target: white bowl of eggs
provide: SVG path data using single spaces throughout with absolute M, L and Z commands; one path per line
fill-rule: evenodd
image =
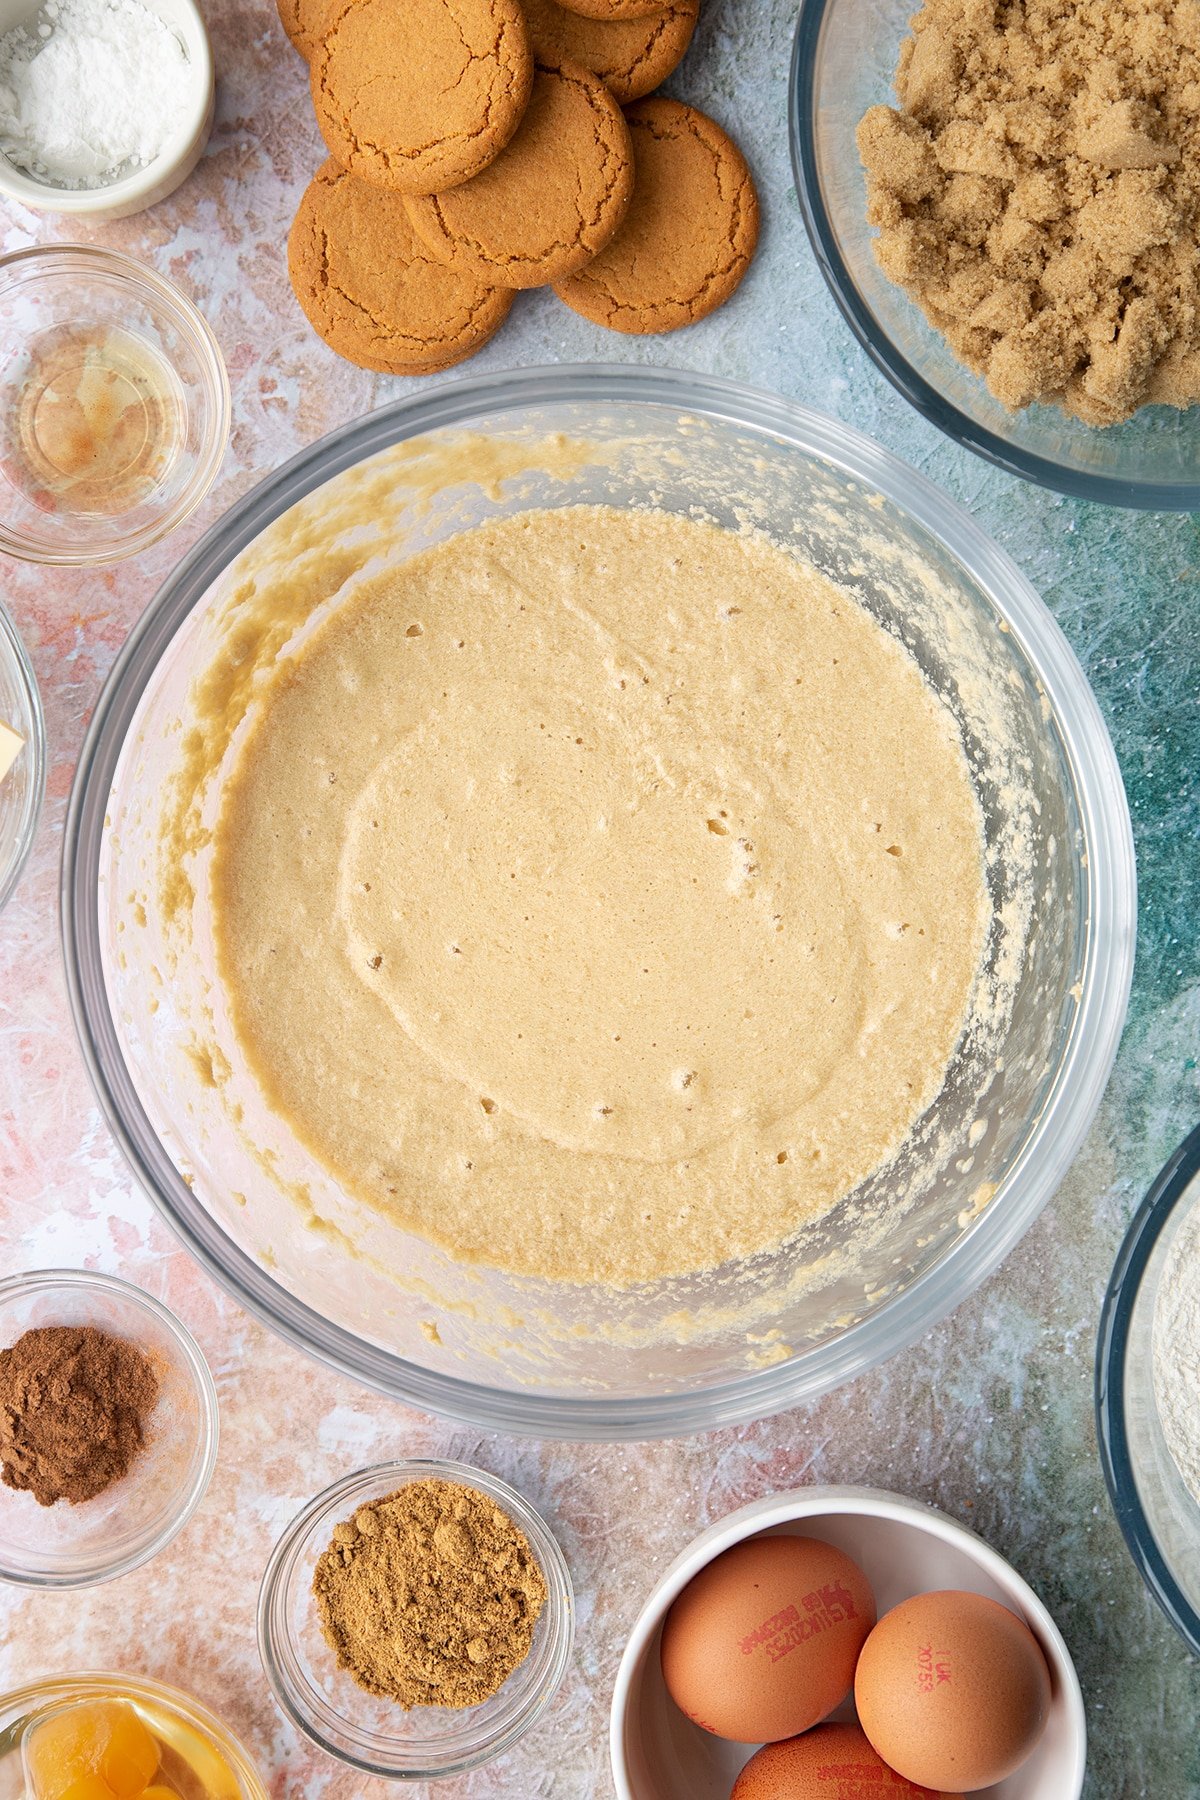
M 1000 1556 L 968 1529 L 925 1504 L 871 1488 L 815 1487 L 769 1497 L 740 1509 L 699 1536 L 662 1577 L 634 1626 L 618 1671 L 611 1712 L 610 1755 L 618 1800 L 837 1800 L 869 1794 L 896 1800 L 1080 1800 L 1086 1761 L 1086 1722 L 1078 1678 L 1061 1634 L 1036 1594 Z

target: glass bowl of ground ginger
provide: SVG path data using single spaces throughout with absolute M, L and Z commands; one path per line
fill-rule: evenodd
M 367 1774 L 393 1779 L 432 1779 L 468 1770 L 503 1753 L 545 1716 L 566 1672 L 574 1637 L 573 1587 L 561 1549 L 537 1511 L 515 1490 L 486 1471 L 449 1461 L 410 1458 L 348 1474 L 312 1500 L 288 1526 L 272 1553 L 259 1594 L 258 1633 L 262 1661 L 277 1702 L 292 1722 L 327 1753 Z
M 1200 137 L 1196 131 L 1200 36 L 1195 4 L 1107 0 L 1059 9 L 1035 0 L 1015 9 L 974 8 L 967 0 L 930 0 L 914 14 L 909 0 L 802 0 L 791 65 L 790 124 L 796 187 L 814 252 L 846 321 L 879 368 L 918 410 L 957 442 L 1022 478 L 1079 498 L 1159 511 L 1200 507 Z
M 84 1271 L 46 1270 L 18 1274 L 0 1281 L 0 1580 L 36 1588 L 83 1588 L 113 1579 L 144 1565 L 176 1536 L 201 1502 L 216 1462 L 219 1408 L 212 1378 L 200 1350 L 182 1323 L 151 1295 L 116 1277 Z

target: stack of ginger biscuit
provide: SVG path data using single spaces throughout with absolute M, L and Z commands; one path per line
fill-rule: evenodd
M 576 313 L 609 329 L 636 334 L 668 331 L 703 317 L 729 298 L 749 266 L 757 239 L 758 205 L 752 178 L 739 149 L 719 126 L 692 106 L 652 93 L 682 59 L 697 21 L 695 0 L 450 0 L 278 0 L 283 27 L 308 62 L 316 117 L 330 154 L 302 198 L 289 238 L 289 272 L 298 300 L 314 329 L 337 353 L 359 366 L 394 374 L 427 374 L 448 368 L 479 350 L 503 324 L 516 290 L 547 285 Z

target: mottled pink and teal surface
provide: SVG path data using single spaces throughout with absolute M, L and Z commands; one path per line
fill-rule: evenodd
M 628 359 L 708 370 L 783 392 L 849 420 L 946 486 L 1010 552 L 1050 603 L 1093 680 L 1123 763 L 1138 840 L 1142 931 L 1132 1015 L 1113 1082 L 1088 1145 L 1052 1207 L 986 1288 L 910 1352 L 817 1405 L 761 1424 L 677 1443 L 602 1448 L 512 1441 L 445 1426 L 355 1389 L 276 1342 L 225 1299 L 179 1250 L 131 1181 L 93 1105 L 70 1027 L 58 950 L 56 880 L 65 802 L 81 737 L 101 683 L 126 633 L 189 542 L 259 476 L 323 432 L 414 387 L 343 366 L 309 332 L 287 286 L 283 242 L 299 192 L 323 156 L 300 64 L 266 0 L 207 0 L 220 83 L 216 132 L 198 172 L 174 198 L 138 219 L 77 230 L 15 210 L 0 214 L 3 248 L 82 235 L 148 260 L 190 292 L 217 330 L 234 384 L 234 436 L 222 478 L 195 521 L 144 559 L 106 572 L 57 573 L 5 564 L 2 591 L 34 658 L 45 701 L 52 762 L 47 805 L 31 865 L 0 922 L 0 1264 L 6 1270 L 68 1263 L 121 1271 L 168 1300 L 198 1335 L 220 1387 L 224 1430 L 218 1472 L 200 1512 L 160 1560 L 128 1578 L 81 1595 L 0 1594 L 0 1689 L 57 1668 L 103 1666 L 141 1671 L 188 1687 L 223 1714 L 254 1749 L 279 1800 L 379 1800 L 386 1790 L 323 1759 L 281 1720 L 259 1669 L 253 1625 L 258 1578 L 275 1536 L 301 1502 L 344 1470 L 378 1458 L 431 1452 L 479 1462 L 521 1487 L 556 1525 L 579 1590 L 580 1626 L 573 1668 L 548 1720 L 503 1761 L 437 1789 L 448 1800 L 586 1800 L 611 1792 L 605 1741 L 609 1692 L 623 1639 L 652 1580 L 704 1523 L 771 1489 L 812 1481 L 869 1482 L 924 1497 L 980 1530 L 1040 1591 L 1063 1627 L 1086 1688 L 1092 1748 L 1088 1800 L 1185 1800 L 1200 1795 L 1197 1667 L 1154 1608 L 1126 1556 L 1103 1491 L 1091 1418 L 1092 1359 L 1099 1303 L 1124 1225 L 1153 1173 L 1200 1113 L 1200 535 L 1196 520 L 1089 508 L 1016 483 L 955 448 L 917 418 L 871 368 L 836 314 L 804 239 L 787 160 L 785 100 L 794 0 L 706 0 L 697 39 L 671 86 L 738 131 L 764 195 L 765 232 L 757 263 L 733 303 L 701 325 L 663 340 L 613 339 L 568 312 L 547 292 L 518 295 L 509 324 L 471 367 L 479 370 L 555 360 Z

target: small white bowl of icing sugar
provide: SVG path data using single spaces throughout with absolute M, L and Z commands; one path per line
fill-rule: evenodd
M 211 49 L 203 19 L 193 0 L 0 0 L 0 195 L 34 210 L 99 219 L 119 218 L 141 211 L 166 197 L 191 173 L 206 146 L 214 116 L 214 76 Z

